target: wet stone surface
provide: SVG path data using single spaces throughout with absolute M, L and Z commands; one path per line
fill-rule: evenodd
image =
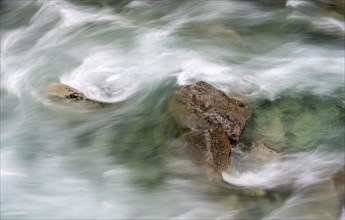
M 112 103 L 108 103 L 91 99 L 87 97 L 80 91 L 67 85 L 58 83 L 52 83 L 48 85 L 47 90 L 48 97 L 52 100 L 68 104 L 75 104 L 90 108 L 100 108 L 114 104 Z
M 236 147 L 240 140 L 243 130 L 251 116 L 251 111 L 247 105 L 237 100 L 229 98 L 227 95 L 206 82 L 201 81 L 196 84 L 185 86 L 176 91 L 173 101 L 170 108 L 174 117 L 179 124 L 191 130 L 183 135 L 183 139 L 186 143 L 189 154 L 196 162 L 206 169 L 208 174 L 211 179 L 221 179 L 221 171 L 230 171 L 231 165 L 230 156 L 232 148 Z

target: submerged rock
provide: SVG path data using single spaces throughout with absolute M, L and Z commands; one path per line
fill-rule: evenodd
M 78 5 L 82 5 L 98 7 L 104 8 L 105 7 L 109 7 L 113 8 L 117 10 L 120 10 L 132 1 L 133 0 L 70 0 L 68 1 Z
M 262 141 L 256 141 L 254 142 L 253 142 L 249 149 L 248 154 L 251 158 L 251 159 L 257 163 L 264 163 L 272 161 L 276 161 L 282 159 L 282 155 L 276 151 L 273 147 L 270 146 L 266 143 Z
M 307 95 L 297 97 L 291 96 L 286 96 L 280 97 L 273 101 L 265 100 L 260 100 L 256 105 L 256 111 L 251 124 L 251 128 L 247 130 L 246 137 L 250 141 L 262 140 L 270 144 L 279 151 L 287 151 L 294 152 L 304 150 L 310 150 L 316 147 L 322 148 L 327 143 L 332 143 L 332 145 L 340 150 L 344 142 L 344 135 L 339 135 L 344 133 L 344 125 L 343 109 L 340 102 L 336 100 L 324 100 L 324 98 L 306 94 Z
M 334 184 L 336 193 L 338 197 L 339 201 L 340 205 L 341 204 L 339 208 L 341 209 L 345 209 L 345 165 L 344 165 L 341 170 L 340 170 L 336 173 L 332 179 L 333 179 Z
M 91 108 L 101 108 L 112 104 L 91 99 L 87 97 L 80 91 L 67 85 L 59 83 L 52 83 L 48 85 L 47 89 L 47 93 L 50 99 L 64 103 L 69 104 L 73 103 Z
M 190 154 L 201 166 L 205 168 L 212 179 L 221 179 L 221 171 L 230 171 L 231 163 L 230 158 L 231 148 L 235 147 L 239 142 L 243 130 L 251 116 L 251 111 L 248 106 L 237 100 L 229 98 L 226 94 L 205 82 L 201 81 L 195 84 L 184 86 L 176 92 L 170 109 L 174 117 L 180 125 L 184 126 L 190 130 L 183 137 L 187 144 L 187 149 Z
M 282 219 L 324 219 L 322 220 L 331 219 L 338 219 L 338 203 L 336 195 L 334 186 L 331 180 L 328 179 L 301 189 L 296 193 L 291 196 L 280 208 L 271 213 L 263 219 L 271 220 Z M 301 212 L 303 214 L 301 217 Z M 308 210 L 308 212 L 305 211 Z
M 335 188 L 338 198 L 339 204 L 338 209 L 339 207 L 339 211 L 338 213 L 339 219 L 343 220 L 345 216 L 345 166 L 344 169 L 341 171 L 339 171 L 333 180 L 334 182 Z
M 316 0 L 317 3 L 322 6 L 326 9 L 333 11 L 339 14 L 344 17 L 345 15 L 345 0 Z
M 247 43 L 241 35 L 233 29 L 227 25 L 219 23 L 218 24 L 212 23 L 208 25 L 204 23 L 199 24 L 193 23 L 191 24 L 187 24 L 183 27 L 178 30 L 178 33 L 183 36 L 190 38 L 191 41 L 205 41 L 209 42 L 209 39 L 214 39 L 214 42 L 220 42 L 227 45 L 234 47 L 234 49 L 238 48 L 245 49 L 249 49 Z

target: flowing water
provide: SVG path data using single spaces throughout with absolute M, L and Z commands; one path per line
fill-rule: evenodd
M 340 218 L 342 208 L 331 177 L 344 165 L 344 35 L 345 31 L 344 18 L 334 10 L 314 1 L 260 1 L 229 0 L 225 1 L 175 1 L 171 0 L 153 1 L 62 1 L 2 0 L 1 17 L 1 219 L 335 219 Z M 200 81 L 206 81 L 230 95 L 245 102 L 253 108 L 254 115 L 244 134 L 242 146 L 247 147 L 252 141 L 263 140 L 282 153 L 284 159 L 259 165 L 252 162 L 245 151 L 231 156 L 236 170 L 231 174 L 223 173 L 224 183 L 211 183 L 202 171 L 191 161 L 179 139 L 181 131 L 169 114 L 168 104 L 174 90 L 180 86 Z M 61 82 L 76 88 L 95 99 L 112 102 L 122 101 L 122 105 L 112 108 L 91 110 L 56 104 L 47 99 L 45 88 L 50 82 Z

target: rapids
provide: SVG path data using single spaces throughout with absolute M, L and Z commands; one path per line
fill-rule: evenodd
M 321 2 L 332 2 L 337 0 L 315 1 L 310 0 L 266 1 L 232 0 L 202 1 L 190 0 L 186 1 L 170 0 L 110 1 L 46 0 L 1 0 L 1 17 L 1 219 L 334 219 L 345 218 L 345 207 L 339 200 L 331 178 L 344 166 L 345 129 L 344 102 L 344 17 Z M 257 140 L 267 141 L 283 154 L 284 159 L 260 165 L 253 163 L 245 152 L 232 155 L 236 173 L 223 173 L 224 183 L 218 184 L 210 183 L 185 152 L 179 138 L 181 131 L 168 113 L 167 106 L 173 91 L 182 85 L 194 83 L 203 80 L 232 96 L 245 102 L 253 108 L 254 115 L 243 136 L 243 148 Z M 45 89 L 50 82 L 60 82 L 76 88 L 92 98 L 108 102 L 124 102 L 120 107 L 94 110 L 72 108 L 54 103 L 47 99 Z M 255 196 L 255 190 L 267 190 L 264 196 Z

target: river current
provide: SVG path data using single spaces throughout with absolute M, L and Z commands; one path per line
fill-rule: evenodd
M 127 1 L 1 0 L 1 219 L 345 219 L 344 207 L 331 179 L 344 165 L 345 102 L 344 97 L 344 17 L 318 1 L 299 0 L 277 1 L 222 0 L 208 1 L 151 0 Z M 223 173 L 224 183 L 211 183 L 202 171 L 192 162 L 179 138 L 181 132 L 169 113 L 169 101 L 174 90 L 183 85 L 194 83 L 201 80 L 206 81 L 227 94 L 248 104 L 254 111 L 253 117 L 243 134 L 241 147 L 258 140 L 267 142 L 284 156 L 283 161 L 268 161 L 262 165 L 252 164 L 245 152 L 233 154 L 234 174 Z M 123 102 L 119 107 L 91 110 L 55 103 L 47 98 L 45 88 L 51 82 L 60 82 L 76 88 L 91 98 L 109 102 Z

